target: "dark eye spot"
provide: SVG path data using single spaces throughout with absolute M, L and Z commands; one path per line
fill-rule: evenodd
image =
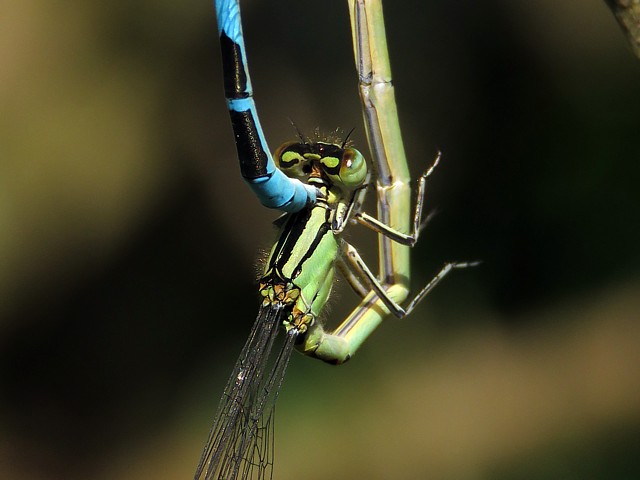
M 353 151 L 347 150 L 346 149 L 343 155 L 343 160 L 346 164 L 347 166 L 351 166 L 353 162 L 354 156 L 354 155 Z
M 312 168 L 310 164 L 305 164 L 302 168 L 303 173 L 307 174 L 311 173 L 312 169 Z

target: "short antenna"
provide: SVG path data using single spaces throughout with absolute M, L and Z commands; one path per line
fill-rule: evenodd
M 353 127 L 348 133 L 345 138 L 341 146 L 341 148 L 344 148 L 346 145 L 349 139 L 349 138 L 354 131 L 356 127 Z
M 292 118 L 288 117 L 289 121 L 296 131 L 297 135 L 301 142 L 302 143 L 307 144 L 311 143 L 308 137 L 302 133 L 298 126 L 293 120 Z

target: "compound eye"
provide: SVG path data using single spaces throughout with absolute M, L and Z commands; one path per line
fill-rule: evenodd
M 357 187 L 363 184 L 367 176 L 367 167 L 366 162 L 362 154 L 357 150 L 353 148 L 345 148 L 340 164 L 339 176 L 343 184 L 348 187 L 353 188 Z
M 290 177 L 301 179 L 306 179 L 311 172 L 311 165 L 310 161 L 304 158 L 301 144 L 297 142 L 288 142 L 275 149 L 274 157 L 277 167 L 285 174 Z

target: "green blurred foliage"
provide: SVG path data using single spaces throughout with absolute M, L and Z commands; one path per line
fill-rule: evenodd
M 445 260 L 483 259 L 483 266 L 449 278 L 409 320 L 387 322 L 350 364 L 337 369 L 295 356 L 279 403 L 276 478 L 638 479 L 637 440 L 640 427 L 640 359 L 636 351 L 640 261 L 640 140 L 637 117 L 640 106 L 640 68 L 603 1 L 430 1 L 386 2 L 387 25 L 398 104 L 412 172 L 417 176 L 441 149 L 444 160 L 429 185 L 428 206 L 438 211 L 414 253 L 415 286 L 425 283 Z M 220 392 L 256 312 L 256 264 L 274 237 L 270 223 L 277 215 L 262 209 L 240 180 L 222 90 L 214 11 L 209 2 L 93 2 L 13 0 L 0 21 L 0 335 L 0 477 L 13 479 L 190 478 Z M 256 100 L 272 147 L 293 135 L 288 116 L 306 130 L 356 127 L 354 141 L 365 144 L 351 50 L 346 2 L 253 1 L 242 2 Z M 356 301 L 341 282 L 327 321 L 337 321 Z M 352 232 L 368 258 L 375 258 L 375 239 L 365 232 Z

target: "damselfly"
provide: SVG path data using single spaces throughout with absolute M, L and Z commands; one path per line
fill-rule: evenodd
M 261 128 L 253 97 L 237 0 L 216 0 L 215 4 L 223 59 L 224 87 L 243 177 L 264 205 L 286 212 L 276 223 L 280 229 L 279 237 L 272 249 L 259 283 L 259 291 L 262 301 L 256 321 L 226 386 L 195 476 L 201 479 L 271 478 L 273 462 L 273 409 L 290 355 L 294 347 L 305 354 L 333 364 L 341 364 L 350 358 L 385 317 L 391 314 L 403 318 L 453 269 L 468 267 L 470 263 L 448 263 L 405 307 L 401 306 L 409 296 L 410 265 L 409 250 L 417 241 L 422 225 L 422 210 L 427 178 L 438 164 L 439 154 L 431 167 L 419 178 L 415 212 L 411 214 L 410 179 L 400 132 L 387 50 L 381 0 L 348 0 L 359 88 L 377 192 L 377 218 L 362 211 L 364 197 L 372 176 L 363 155 L 344 139 L 309 138 L 298 131 L 298 140 L 282 145 L 271 155 Z M 360 305 L 332 332 L 325 330 L 318 317 L 329 296 L 336 267 L 361 298 Z M 359 223 L 379 233 L 379 271 L 376 277 L 355 249 L 340 235 L 350 223 Z M 273 353 L 275 339 L 279 330 L 286 332 L 283 347 Z

